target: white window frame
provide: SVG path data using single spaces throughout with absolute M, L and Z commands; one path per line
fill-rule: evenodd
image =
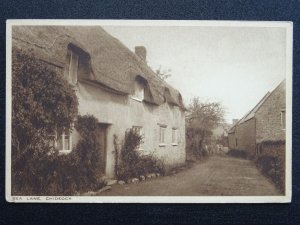
M 162 147 L 166 146 L 166 134 L 167 126 L 165 125 L 159 125 L 159 146 Z
M 74 52 L 75 51 L 70 50 L 70 58 L 68 72 L 68 81 L 72 84 L 74 85 L 77 84 L 78 71 L 79 59 L 79 55 Z M 75 66 L 76 68 L 77 69 L 73 69 L 70 67 Z M 74 72 L 76 74 L 71 74 Z
M 280 114 L 281 128 L 282 130 L 286 130 L 286 110 L 284 109 L 282 109 Z
M 172 130 L 172 146 L 177 146 L 178 144 L 178 128 L 173 127 Z
M 130 97 L 133 99 L 137 101 L 142 102 L 144 100 L 145 90 L 145 86 L 141 83 L 137 81 L 135 81 L 134 86 L 134 92 L 132 96 Z
M 65 133 L 65 129 L 63 129 L 62 133 L 58 138 L 58 134 L 57 130 L 55 130 L 55 134 L 50 135 L 50 136 L 54 136 L 54 147 L 57 148 L 58 146 L 58 141 L 60 137 L 62 140 L 62 149 L 58 149 L 60 155 L 61 154 L 69 154 L 72 150 L 72 136 L 69 128 L 69 149 L 66 149 L 65 146 L 65 138 L 66 134 Z
M 143 131 L 143 127 L 141 126 L 132 126 L 132 128 L 137 130 L 139 135 L 143 137 L 144 140 L 145 136 L 145 135 Z M 144 150 L 143 145 L 144 141 L 142 140 L 141 144 L 138 146 L 138 150 L 143 151 Z

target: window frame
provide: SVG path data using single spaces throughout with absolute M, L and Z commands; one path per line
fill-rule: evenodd
M 286 110 L 284 109 L 282 109 L 280 115 L 280 122 L 281 130 L 286 130 Z M 283 115 L 284 113 L 284 117 Z
M 167 126 L 162 124 L 159 124 L 159 147 L 163 147 L 167 145 L 166 142 L 166 134 Z
M 78 80 L 78 72 L 80 56 L 74 50 L 70 49 L 69 50 L 70 54 L 68 68 L 68 80 L 70 84 L 75 85 L 77 84 Z M 75 58 L 75 65 L 73 65 L 77 68 L 75 70 L 71 68 L 73 64 L 73 58 Z M 77 74 L 72 74 L 70 73 L 74 72 Z
M 172 141 L 171 139 L 172 146 L 178 146 L 178 128 L 177 127 L 173 127 L 172 130 Z
M 66 135 L 65 128 L 63 128 L 63 129 L 60 136 L 59 134 L 58 136 L 58 132 L 56 128 L 54 134 L 50 134 L 49 136 L 53 136 L 54 138 L 54 143 L 53 147 L 57 149 L 59 152 L 59 154 L 69 154 L 72 150 L 72 141 L 71 128 L 68 128 L 69 132 L 69 135 Z M 69 146 L 69 149 L 66 149 L 65 146 L 65 137 L 68 136 L 69 136 L 68 142 Z M 61 139 L 62 147 L 62 149 L 58 149 L 58 145 L 59 139 Z
M 131 94 L 131 98 L 137 101 L 142 102 L 144 100 L 145 96 L 145 85 L 143 83 L 136 80 L 135 79 L 134 86 L 134 91 L 132 95 Z

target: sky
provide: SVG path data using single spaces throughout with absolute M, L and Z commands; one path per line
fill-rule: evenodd
M 180 91 L 183 97 L 185 103 L 187 106 L 193 97 L 198 97 L 203 101 L 219 101 L 224 107 L 226 112 L 225 119 L 229 123 L 235 118 L 239 119 L 256 105 L 259 101 L 268 91 L 272 91 L 285 77 L 286 65 L 286 37 L 285 28 L 271 27 L 222 27 L 194 26 L 192 27 L 182 26 L 102 26 L 106 31 L 119 40 L 133 52 L 135 46 L 145 46 L 147 50 L 147 63 L 154 70 L 158 69 L 161 65 L 162 70 L 171 70 L 171 77 L 167 78 L 167 82 Z

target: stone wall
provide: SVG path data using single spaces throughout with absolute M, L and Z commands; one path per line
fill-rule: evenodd
M 235 132 L 231 133 L 229 133 L 228 136 L 228 145 L 229 149 L 237 149 L 236 140 Z
M 246 121 L 240 124 L 236 127 L 236 131 L 237 145 L 236 149 L 240 150 L 247 151 L 248 155 L 252 156 L 253 155 L 255 154 L 256 150 L 256 139 L 255 122 L 255 118 L 253 118 L 251 119 Z
M 276 88 L 266 100 L 256 113 L 256 131 L 257 129 L 256 135 L 257 143 L 264 141 L 268 141 L 285 140 L 285 129 L 283 129 L 281 122 L 281 110 L 285 110 L 286 104 L 286 97 L 285 93 L 286 89 L 285 84 L 286 86 L 285 80 Z

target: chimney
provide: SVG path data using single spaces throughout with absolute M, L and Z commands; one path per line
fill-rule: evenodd
M 145 47 L 143 46 L 136 46 L 135 49 L 135 54 L 145 62 L 146 62 L 146 58 L 147 52 Z
M 232 124 L 235 125 L 238 121 L 238 119 L 232 119 Z

